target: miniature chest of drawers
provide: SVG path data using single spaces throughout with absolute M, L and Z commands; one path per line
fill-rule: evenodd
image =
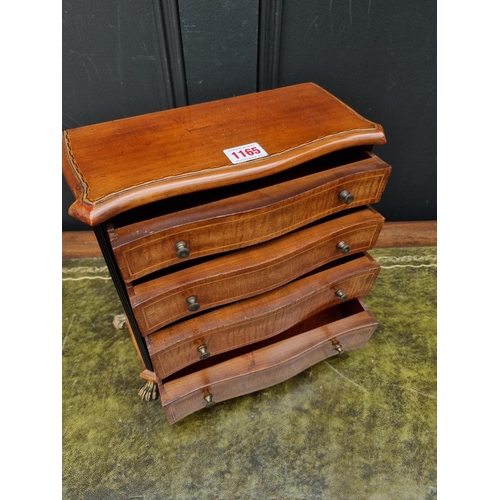
M 308 83 L 63 131 L 63 173 L 75 199 L 68 213 L 93 227 L 122 304 L 132 340 L 144 366 L 141 375 L 159 395 L 167 420 L 171 424 L 202 408 L 280 383 L 326 358 L 362 347 L 377 328 L 377 321 L 361 299 L 369 293 L 380 268 L 367 252 L 375 244 L 385 219 L 370 206 L 380 200 L 392 168 L 372 153 L 372 145 L 386 143 L 382 127 L 362 117 L 316 84 Z

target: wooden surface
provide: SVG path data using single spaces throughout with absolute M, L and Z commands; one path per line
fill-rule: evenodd
M 367 120 L 315 84 L 303 84 L 250 95 L 63 131 L 63 173 L 76 200 L 68 213 L 91 226 L 99 225 L 97 233 L 113 277 L 123 277 L 115 282 L 130 320 L 137 344 L 147 349 L 159 387 L 167 419 L 171 423 L 214 401 L 222 401 L 279 383 L 333 354 L 338 343 L 333 337 L 354 330 L 356 339 L 347 349 L 360 348 L 377 327 L 372 315 L 353 328 L 351 321 L 344 330 L 327 315 L 330 308 L 368 296 L 381 267 L 366 251 L 374 246 L 384 218 L 369 206 L 380 201 L 392 168 L 371 152 L 372 145 L 386 143 L 382 127 Z M 343 255 L 337 245 L 340 240 L 352 239 L 354 252 Z M 353 216 L 368 214 L 368 225 L 359 229 Z M 251 159 L 235 162 L 226 148 L 240 149 L 238 155 Z M 178 253 L 179 245 L 193 253 Z M 201 258 L 191 264 L 185 258 Z M 264 148 L 263 157 L 253 157 Z M 348 210 L 344 217 L 337 213 Z
M 369 146 L 386 142 L 382 127 L 364 118 L 326 91 L 311 82 L 251 94 L 63 131 L 62 150 L 63 173 L 75 200 L 68 213 L 87 224 L 94 226 L 126 210 L 151 202 L 183 194 L 267 176 L 331 152 L 354 146 Z M 267 152 L 267 156 L 234 165 L 224 153 L 225 149 L 243 146 L 255 142 Z
M 318 312 L 339 304 L 340 300 L 335 294 L 340 288 L 351 297 L 367 295 L 375 281 L 379 271 L 379 265 L 365 257 L 351 262 L 342 269 L 330 269 L 287 285 L 281 288 L 211 312 L 165 328 L 147 337 L 147 344 L 155 371 L 162 380 L 173 372 L 199 361 L 198 347 L 205 344 L 209 353 L 213 356 L 272 337 L 292 327 Z
M 377 242 L 375 248 L 418 247 L 432 247 L 437 246 L 437 221 L 409 221 L 407 222 L 386 222 L 381 231 Z M 102 254 L 92 229 L 88 231 L 70 231 L 62 233 L 62 259 L 93 258 L 102 258 Z
M 149 290 L 152 286 L 158 295 L 147 296 L 143 301 L 142 290 L 139 290 L 140 285 L 134 288 L 138 289 L 136 297 L 131 294 L 130 300 L 141 334 L 145 336 L 173 322 L 193 315 L 188 306 L 187 299 L 194 294 L 199 304 L 198 312 L 204 312 L 236 300 L 247 298 L 251 292 L 246 289 L 247 295 L 231 296 L 222 286 L 216 287 L 209 282 L 207 287 L 201 277 L 202 285 L 198 288 L 182 285 L 183 272 L 179 272 L 175 279 L 179 284 L 177 288 L 170 288 L 162 282 L 160 287 L 150 282 L 145 284 Z M 321 293 L 322 287 L 331 287 L 333 283 L 340 283 L 337 288 L 341 288 L 351 297 L 358 296 L 362 297 L 366 296 L 373 282 L 368 276 L 378 272 L 379 267 L 377 263 L 367 261 L 368 257 L 361 257 L 352 261 L 346 262 L 279 288 L 275 292 L 280 294 L 280 301 L 290 300 L 286 294 L 297 288 L 300 297 L 305 293 L 306 284 L 311 287 L 308 293 Z M 236 283 L 236 291 L 240 281 L 233 277 L 232 283 Z M 266 284 L 260 287 L 265 290 Z M 264 297 L 264 293 L 256 297 Z
M 335 260 L 352 254 L 369 250 L 376 241 L 383 224 L 383 217 L 376 212 L 366 209 L 340 218 L 327 221 L 307 228 L 296 234 L 289 234 L 265 243 L 249 247 L 221 258 L 196 263 L 188 268 L 146 281 L 133 287 L 132 305 L 155 302 L 158 306 L 164 299 L 168 304 L 165 309 L 175 309 L 174 303 L 177 295 L 184 298 L 181 305 L 185 310 L 187 294 L 195 295 L 201 304 L 220 304 L 224 301 L 232 302 L 276 288 Z M 351 247 L 349 252 L 343 253 L 337 246 L 342 240 Z
M 335 308 L 324 311 L 265 343 L 262 347 L 252 345 L 249 351 L 240 353 L 236 351 L 226 360 L 184 375 L 182 372 L 159 386 L 161 400 L 167 419 L 171 424 L 193 412 L 206 407 L 205 395 L 211 394 L 215 403 L 263 389 L 284 381 L 324 359 L 339 354 L 335 347 L 341 344 L 344 351 L 362 348 L 374 332 L 378 324 L 373 315 L 363 306 L 361 301 L 355 300 L 343 305 L 352 306 L 352 312 L 343 317 L 339 315 Z
M 241 194 L 205 204 L 202 209 L 198 206 L 117 228 L 108 227 L 112 249 L 124 280 L 130 282 L 158 270 L 185 261 L 176 255 L 176 243 L 184 241 L 190 249 L 189 259 L 222 253 L 267 241 L 349 208 L 359 207 L 379 201 L 387 183 L 392 168 L 372 154 L 367 158 L 310 175 L 302 174 L 292 180 L 250 189 Z M 347 205 L 338 196 L 344 189 L 354 194 L 354 201 Z

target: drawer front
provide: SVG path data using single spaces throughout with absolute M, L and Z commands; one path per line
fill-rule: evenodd
M 379 272 L 380 266 L 368 256 L 364 256 L 335 268 L 324 270 L 275 290 L 191 319 L 161 330 L 147 337 L 146 341 L 156 375 L 162 379 L 209 356 L 212 357 L 277 335 L 321 311 L 338 304 L 342 301 L 339 290 L 348 298 L 367 296 Z
M 288 181 L 269 185 L 235 196 L 203 205 L 203 210 L 199 206 L 118 228 L 109 227 L 110 241 L 124 281 L 131 282 L 158 270 L 192 259 L 234 250 L 267 241 L 292 231 L 344 209 L 372 204 L 379 201 L 388 179 L 391 167 L 371 153 L 365 151 L 366 159 L 333 168 L 327 168 L 310 175 L 303 175 Z M 341 193 L 351 193 L 341 198 Z
M 341 257 L 370 249 L 376 241 L 384 222 L 383 217 L 370 208 L 340 218 L 328 221 L 289 235 L 239 251 L 228 256 L 219 258 L 130 288 L 130 299 L 141 333 L 147 335 L 168 324 L 197 312 L 204 312 L 216 307 L 263 293 L 283 285 Z M 197 306 L 192 306 L 194 300 Z
M 194 412 L 217 403 L 275 385 L 288 379 L 325 359 L 343 352 L 363 347 L 376 329 L 377 323 L 373 316 L 360 301 L 355 300 L 358 309 L 353 308 L 352 313 L 340 318 L 333 307 L 331 316 L 321 314 L 316 322 L 312 319 L 289 332 L 285 332 L 284 339 L 257 349 L 169 381 L 159 385 L 161 400 L 168 422 L 172 424 Z

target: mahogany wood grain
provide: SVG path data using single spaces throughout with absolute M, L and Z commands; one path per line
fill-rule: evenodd
M 343 240 L 351 246 L 349 255 L 368 250 L 374 245 L 383 223 L 383 217 L 373 210 L 366 209 L 307 228 L 297 233 L 289 234 L 271 241 L 247 248 L 224 257 L 217 258 L 128 288 L 130 300 L 140 327 L 144 334 L 151 333 L 158 328 L 183 317 L 191 315 L 187 308 L 187 298 L 195 296 L 202 312 L 221 305 L 240 300 L 277 288 L 328 263 L 345 256 L 337 246 Z
M 188 260 L 179 258 L 176 253 L 176 242 L 184 241 L 190 250 L 190 259 L 226 252 L 272 239 L 342 210 L 379 202 L 392 168 L 368 151 L 363 160 L 317 172 L 311 175 L 302 174 L 292 180 L 277 184 L 273 184 L 232 197 L 117 228 L 109 227 L 110 241 L 124 280 L 129 282 L 158 270 Z M 354 201 L 347 206 L 339 197 L 339 193 L 346 189 L 354 195 Z
M 210 394 L 213 398 L 213 402 L 217 403 L 275 385 L 284 381 L 325 359 L 339 354 L 333 344 L 340 343 L 345 352 L 363 347 L 376 329 L 378 324 L 371 312 L 363 305 L 356 312 L 340 319 L 333 311 L 330 321 L 321 315 L 322 323 L 309 331 L 309 324 L 296 326 L 285 339 L 258 349 L 241 354 L 233 358 L 183 376 L 159 384 L 160 397 L 168 422 L 172 424 L 194 412 L 204 408 L 206 404 L 205 396 Z
M 268 293 L 233 304 L 193 318 L 158 331 L 147 337 L 146 341 L 155 372 L 161 379 L 200 360 L 198 347 L 205 344 L 209 353 L 213 356 L 272 337 L 302 322 L 321 311 L 340 303 L 339 297 L 334 293 L 341 288 L 349 297 L 362 297 L 368 295 L 379 272 L 379 266 L 368 257 L 363 257 L 355 263 L 337 272 L 337 276 L 332 278 L 332 270 L 313 275 Z
M 274 291 L 280 295 L 282 301 L 288 301 L 290 290 L 295 290 L 304 297 L 309 293 L 318 294 L 335 285 L 338 289 L 340 288 L 351 297 L 362 297 L 367 294 L 375 277 L 379 270 L 379 266 L 370 256 L 366 255 L 356 260 L 330 264 L 326 270 L 319 271 L 313 275 L 291 283 Z M 188 311 L 186 294 L 177 294 L 162 298 L 163 304 L 149 303 L 134 308 L 135 317 L 142 336 L 148 335 L 162 327 L 175 321 L 213 308 L 216 304 L 208 302 L 202 303 L 199 311 L 195 313 Z M 265 299 L 269 298 L 265 293 L 258 296 Z M 327 296 L 331 296 L 331 292 L 327 292 Z
M 76 201 L 70 208 L 69 214 L 90 225 L 96 225 L 126 210 L 151 202 L 185 193 L 222 186 L 270 175 L 328 153 L 354 146 L 384 144 L 386 140 L 382 127 L 362 117 L 342 102 L 315 84 L 306 83 L 257 93 L 71 129 L 63 132 L 62 150 L 63 173 Z M 267 152 L 268 156 L 238 164 L 236 169 L 224 153 L 224 149 L 245 145 L 256 141 Z
M 207 395 L 216 403 L 276 384 L 337 353 L 339 342 L 345 351 L 363 347 L 378 324 L 359 298 L 368 295 L 381 268 L 365 251 L 374 247 L 385 219 L 369 206 L 380 201 L 392 168 L 371 152 L 372 145 L 386 143 L 382 126 L 367 120 L 315 84 L 308 83 L 63 131 L 63 172 L 75 199 L 69 213 L 94 228 L 126 315 L 127 326 L 142 363 L 141 377 L 147 380 L 147 396 L 157 383 L 167 418 L 171 424 L 205 406 Z M 267 152 L 261 157 L 235 164 L 225 148 L 245 148 L 255 142 Z M 339 244 L 350 247 L 344 254 Z
M 428 247 L 437 247 L 437 221 L 418 221 L 386 222 L 384 224 L 374 248 Z M 86 231 L 62 231 L 62 259 L 102 258 L 102 253 L 92 230 Z
M 166 328 L 148 336 L 146 340 L 155 371 L 161 379 L 177 371 L 200 360 L 199 346 L 205 345 L 211 356 L 215 355 L 274 336 L 320 310 L 339 303 L 331 284 L 325 286 L 320 281 L 318 290 L 311 290 L 311 287 L 304 286 L 305 296 L 300 295 L 300 290 L 294 289 L 287 298 L 277 294 L 270 294 L 260 300 L 238 303 Z M 353 296 L 366 296 L 374 283 L 378 270 L 372 270 L 339 284 L 343 291 Z

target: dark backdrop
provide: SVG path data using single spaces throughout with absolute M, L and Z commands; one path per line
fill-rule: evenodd
M 196 0 L 62 0 L 62 129 L 70 128 L 309 81 L 319 84 L 367 118 L 383 125 L 388 141 L 387 145 L 377 147 L 373 150 L 394 168 L 383 199 L 376 207 L 390 221 L 436 220 L 436 0 Z M 66 213 L 73 198 L 63 179 L 62 230 L 89 229 L 84 225 Z

